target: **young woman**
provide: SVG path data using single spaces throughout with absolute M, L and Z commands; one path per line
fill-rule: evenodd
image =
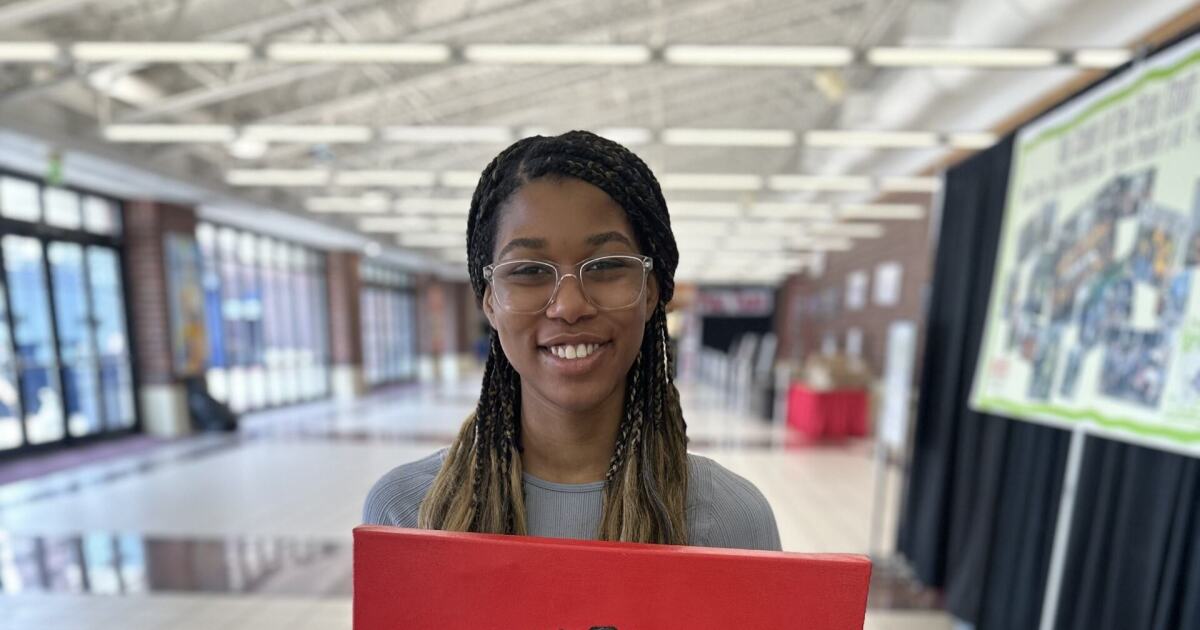
M 672 297 L 678 253 L 660 185 L 643 161 L 622 146 L 588 132 L 576 131 L 557 136 L 524 138 L 505 150 L 484 170 L 472 200 L 466 231 L 470 281 L 491 328 L 489 353 L 477 410 L 465 421 L 452 445 L 418 461 L 400 466 L 380 479 L 369 493 L 364 512 L 365 523 L 446 530 L 769 550 L 781 549 L 771 506 L 752 484 L 709 459 L 688 453 L 685 423 L 674 383 L 666 327 L 666 306 Z

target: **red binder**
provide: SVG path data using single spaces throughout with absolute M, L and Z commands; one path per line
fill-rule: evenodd
M 446 532 L 366 526 L 354 530 L 354 630 L 485 629 L 554 630 L 656 630 L 761 629 L 862 630 L 871 568 L 865 556 L 817 555 Z

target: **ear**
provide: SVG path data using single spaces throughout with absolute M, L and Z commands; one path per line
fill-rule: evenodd
M 645 293 L 645 323 L 648 323 L 653 316 L 659 299 L 659 290 L 657 282 L 657 277 L 652 273 L 648 275 Z
M 482 300 L 482 306 L 483 312 L 488 322 L 492 329 L 496 330 L 495 316 L 496 316 L 492 299 L 492 292 L 490 284 L 486 285 Z

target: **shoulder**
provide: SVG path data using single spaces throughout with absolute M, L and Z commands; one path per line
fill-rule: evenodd
M 762 493 L 753 483 L 706 457 L 689 453 L 689 471 L 688 514 L 691 544 L 700 546 L 768 550 L 780 550 L 781 546 L 776 522 L 772 508 Z
M 376 482 L 368 493 L 363 512 L 363 523 L 370 525 L 386 525 L 402 527 L 416 527 L 417 515 L 420 505 L 432 484 L 446 455 L 447 449 L 442 449 L 424 458 L 398 466 L 387 473 Z

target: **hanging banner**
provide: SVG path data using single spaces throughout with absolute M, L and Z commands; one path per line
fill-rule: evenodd
M 1195 37 L 1140 63 L 1022 130 L 1017 136 L 988 315 L 972 393 L 972 407 L 979 411 L 1066 426 L 1087 422 L 1106 435 L 1200 454 L 1200 288 L 1196 287 L 1200 263 L 1200 37 Z

